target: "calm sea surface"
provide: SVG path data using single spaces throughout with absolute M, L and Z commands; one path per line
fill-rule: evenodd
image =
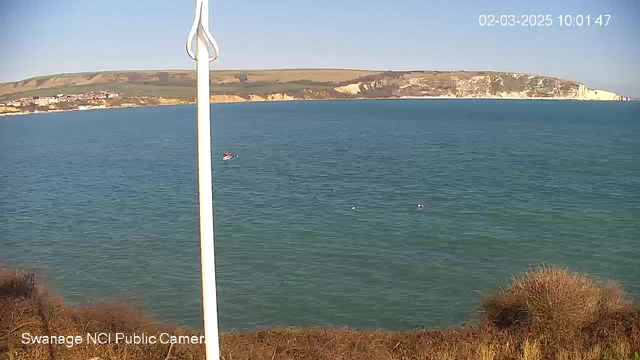
M 473 318 L 483 293 L 491 293 L 507 282 L 510 276 L 531 265 L 551 262 L 587 272 L 600 279 L 615 279 L 640 296 L 640 103 L 597 103 L 550 101 L 401 100 L 231 104 L 213 106 L 216 243 L 220 319 L 222 329 L 311 325 L 393 329 L 452 326 Z M 138 301 L 157 318 L 185 325 L 201 326 L 195 106 L 77 112 L 0 118 L 0 263 L 41 270 L 58 294 L 77 302 L 103 298 Z M 221 161 L 225 150 L 240 156 L 228 162 Z

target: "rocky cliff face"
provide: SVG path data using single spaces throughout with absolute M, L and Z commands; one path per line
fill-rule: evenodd
M 480 98 L 525 99 L 563 99 L 586 100 L 617 101 L 627 100 L 626 98 L 607 91 L 589 89 L 579 83 L 555 78 L 523 74 L 509 73 L 431 72 L 412 72 L 410 73 L 385 73 L 360 79 L 359 81 L 335 87 L 335 90 L 349 96 L 372 97 L 407 98 Z

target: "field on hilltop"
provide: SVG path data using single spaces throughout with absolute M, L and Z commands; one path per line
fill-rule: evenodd
M 61 93 L 75 93 L 104 90 L 134 96 L 158 96 L 190 99 L 195 96 L 196 72 L 189 70 L 168 70 L 166 71 L 119 71 L 61 74 L 31 78 L 16 82 L 0 84 L 0 97 L 13 98 L 33 96 L 51 96 Z M 313 69 L 307 70 L 258 70 L 236 71 L 211 71 L 211 94 L 265 94 L 275 92 L 295 91 L 305 89 L 326 90 L 364 76 L 379 74 L 375 71 L 353 70 Z

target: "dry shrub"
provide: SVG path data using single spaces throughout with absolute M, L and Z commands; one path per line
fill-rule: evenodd
M 88 332 L 103 332 L 107 333 L 120 332 L 139 332 L 146 331 L 149 326 L 158 324 L 137 307 L 133 305 L 114 302 L 105 302 L 75 308 L 66 314 L 73 324 L 85 324 L 84 329 Z
M 22 298 L 29 298 L 36 292 L 36 281 L 35 274 L 31 273 L 22 273 L 19 271 L 13 271 L 7 268 L 0 268 L 0 300 L 4 300 Z
M 496 295 L 483 298 L 483 311 L 486 321 L 500 329 L 531 332 L 542 336 L 547 335 L 554 341 L 569 342 L 576 333 L 582 329 L 593 325 L 597 320 L 610 317 L 632 308 L 632 304 L 626 299 L 620 287 L 614 284 L 603 285 L 582 274 L 576 273 L 557 267 L 541 267 L 518 277 L 514 277 L 511 284 Z

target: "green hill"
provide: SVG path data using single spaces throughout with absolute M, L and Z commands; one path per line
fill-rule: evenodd
M 76 93 L 105 90 L 131 96 L 157 96 L 186 99 L 195 98 L 196 72 L 189 70 L 168 70 L 166 71 L 122 71 L 61 74 L 31 78 L 16 82 L 0 84 L 0 97 L 11 99 L 32 96 L 50 96 L 62 93 Z M 211 94 L 242 95 L 254 94 L 259 95 L 281 92 L 298 92 L 305 89 L 320 90 L 331 90 L 336 86 L 361 77 L 380 73 L 373 71 L 317 69 L 313 70 L 266 70 L 244 71 L 211 71 Z

